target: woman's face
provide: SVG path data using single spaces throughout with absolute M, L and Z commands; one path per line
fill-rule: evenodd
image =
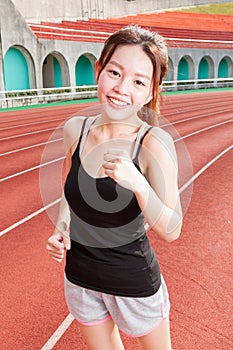
M 106 114 L 112 119 L 121 120 L 133 115 L 136 116 L 138 110 L 152 99 L 152 86 L 153 66 L 150 59 L 139 45 L 131 46 L 131 44 L 117 47 L 109 61 L 100 74 L 98 81 L 98 93 L 99 101 L 102 105 Z M 98 75 L 99 66 L 97 61 L 96 70 Z

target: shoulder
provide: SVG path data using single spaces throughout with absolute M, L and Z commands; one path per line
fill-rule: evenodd
M 73 149 L 77 144 L 78 140 L 79 140 L 83 124 L 86 118 L 87 117 L 73 117 L 71 118 L 65 122 L 63 129 L 64 142 L 65 148 L 66 153 L 70 152 L 73 153 Z
M 155 145 L 158 147 L 174 148 L 174 141 L 171 135 L 167 132 L 162 129 L 163 128 L 157 127 L 152 127 L 149 131 L 145 137 L 142 144 L 151 150 L 153 150 Z
M 87 119 L 84 117 L 72 117 L 65 122 L 63 130 L 64 130 L 64 134 L 68 136 L 76 136 L 76 137 L 80 135 L 81 129 L 85 119 Z
M 158 162 L 162 161 L 162 162 L 166 161 L 173 160 L 173 162 L 177 163 L 177 159 L 175 146 L 174 141 L 171 135 L 170 134 L 159 127 L 152 127 L 149 131 L 145 137 L 143 141 L 143 149 L 145 149 L 150 152 L 149 153 L 155 157 Z

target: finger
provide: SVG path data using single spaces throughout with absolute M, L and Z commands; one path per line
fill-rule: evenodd
M 105 153 L 104 156 L 104 161 L 108 162 L 112 162 L 117 161 L 115 160 L 119 158 L 119 156 L 117 156 L 111 153 Z
M 62 262 L 63 258 L 64 257 L 60 258 L 52 257 L 52 259 L 60 263 Z
M 111 162 L 107 162 L 103 163 L 102 167 L 105 169 L 110 170 L 115 170 L 113 169 L 117 166 L 113 163 Z
M 114 176 L 113 177 L 114 173 L 113 170 L 107 169 L 105 169 L 105 175 L 106 175 L 113 178 Z
M 58 237 L 51 237 L 48 242 L 47 245 L 48 249 L 53 250 L 53 249 L 60 250 L 64 248 L 63 239 L 62 235 L 60 235 L 58 239 Z
M 64 256 L 64 251 L 62 252 L 56 252 L 48 251 L 48 254 L 53 258 L 62 259 Z
M 47 251 L 50 256 L 59 257 L 57 258 L 63 257 L 65 249 L 64 245 L 64 243 L 60 249 L 54 248 L 54 246 L 47 245 Z
M 64 247 L 68 250 L 70 250 L 71 246 L 71 243 L 69 233 L 67 231 L 63 231 L 65 232 L 62 232 Z

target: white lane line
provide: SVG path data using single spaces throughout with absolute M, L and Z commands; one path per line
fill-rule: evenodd
M 0 183 L 13 178 L 20 175 L 24 174 L 28 172 L 33 171 L 42 167 L 52 164 L 61 160 L 64 160 L 65 159 L 64 155 L 63 157 L 58 158 L 54 160 L 39 165 L 25 170 L 14 174 L 0 179 Z
M 49 350 L 53 348 L 54 346 L 65 332 L 69 327 L 73 321 L 74 319 L 74 317 L 70 314 L 68 314 L 68 315 L 57 329 L 48 340 L 45 345 L 40 349 L 43 350 Z
M 64 122 L 62 121 L 66 119 L 67 118 L 58 118 L 54 119 L 47 119 L 43 121 L 43 120 L 35 122 L 22 124 L 15 125 L 7 127 L 0 128 L 0 132 L 1 131 L 17 128 L 17 129 L 21 127 L 29 126 L 34 125 L 46 124 L 52 122 L 59 121 Z M 7 122 L 9 122 L 8 120 Z
M 57 204 L 61 201 L 61 198 L 59 198 L 57 199 L 46 206 L 41 208 L 38 210 L 32 213 L 26 217 L 13 224 L 0 232 L 0 237 L 9 232 L 15 228 L 28 221 L 46 210 L 53 206 Z
M 196 116 L 175 121 L 172 121 L 169 123 L 162 124 L 161 127 L 168 126 L 181 123 L 184 122 L 191 121 L 197 119 L 211 117 L 216 115 L 220 117 L 219 112 L 211 112 L 213 113 L 203 114 L 199 114 Z M 230 109 L 221 110 L 221 115 L 223 111 L 225 113 L 232 112 L 232 108 Z M 165 120 L 168 118 L 166 117 L 168 116 L 164 115 Z M 179 113 L 178 111 L 177 115 Z M 172 117 L 172 114 L 171 115 Z
M 233 145 L 231 145 L 216 156 L 209 162 L 203 167 L 194 175 L 179 189 L 179 192 L 180 194 L 194 182 L 200 175 L 214 163 L 225 154 L 232 149 L 233 149 Z
M 218 126 L 225 125 L 223 124 L 231 123 L 233 120 L 233 119 L 226 121 L 210 126 L 194 132 L 186 135 L 179 138 L 174 141 L 175 142 L 179 141 L 192 136 L 198 134 L 207 130 L 209 130 Z
M 2 156 L 4 156 L 14 153 L 26 150 L 37 147 L 49 144 L 55 142 L 61 141 L 64 139 L 62 138 L 58 138 L 60 139 L 56 139 L 51 141 L 44 142 L 21 148 L 10 151 L 0 154 L 0 158 Z
M 30 135 L 37 134 L 43 132 L 45 132 L 58 129 L 63 128 L 63 126 L 59 126 L 59 127 L 44 129 L 36 131 L 26 133 L 17 135 L 10 136 L 2 138 L 0 138 L 0 142 L 1 141 L 7 140 L 15 138 L 22 137 Z

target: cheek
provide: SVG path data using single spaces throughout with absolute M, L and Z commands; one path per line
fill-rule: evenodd
M 139 104 L 137 105 L 142 105 L 147 104 L 149 99 L 151 98 L 152 94 L 150 90 L 151 89 L 149 89 L 145 91 L 142 91 L 135 93 L 135 100 L 134 98 L 135 103 Z
M 98 81 L 98 88 L 104 91 L 107 91 L 108 89 L 111 85 L 111 83 L 109 79 L 106 75 L 104 71 L 100 74 Z
M 107 91 L 107 87 L 105 81 L 105 80 L 101 74 L 98 80 L 98 98 L 100 103 L 104 103 L 104 97 L 103 97 L 106 93 Z

